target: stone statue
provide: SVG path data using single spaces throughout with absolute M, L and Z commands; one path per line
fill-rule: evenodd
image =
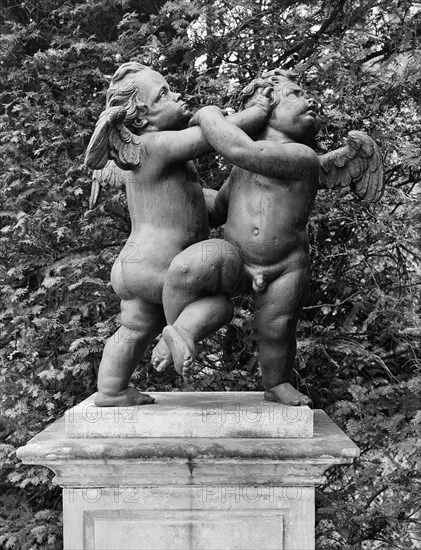
M 197 112 L 189 124 L 199 124 L 205 137 L 214 149 L 234 165 L 231 174 L 210 205 L 211 220 L 219 224 L 225 223 L 224 240 L 215 239 L 194 244 L 182 252 L 171 262 L 164 285 L 163 299 L 168 324 L 153 354 L 155 365 L 161 369 L 173 361 L 178 373 L 186 375 L 194 357 L 196 343 L 207 320 L 199 303 L 208 298 L 217 313 L 219 293 L 227 293 L 231 296 L 248 291 L 254 294 L 256 326 L 260 339 L 259 356 L 266 399 L 290 405 L 307 405 L 310 399 L 292 387 L 290 382 L 296 351 L 296 328 L 299 314 L 307 295 L 309 284 L 309 245 L 306 227 L 312 205 L 319 187 L 335 188 L 348 185 L 363 199 L 370 201 L 380 199 L 384 185 L 382 158 L 375 143 L 362 132 L 350 132 L 346 147 L 318 157 L 310 145 L 318 130 L 318 102 L 304 92 L 290 72 L 274 70 L 255 80 L 242 91 L 245 108 L 262 89 L 270 92 L 273 107 L 267 124 L 255 141 L 228 121 L 217 107 L 205 107 Z
M 97 170 L 92 202 L 98 197 L 98 180 L 114 183 L 124 180 L 132 226 L 129 238 L 114 264 L 111 274 L 112 287 L 121 299 L 121 327 L 106 343 L 98 374 L 97 406 L 139 405 L 153 402 L 152 398 L 129 386 L 131 376 L 146 348 L 169 322 L 162 304 L 162 293 L 167 271 L 174 257 L 194 243 L 207 239 L 209 232 L 207 204 L 192 159 L 212 151 L 199 126 L 187 127 L 192 115 L 178 93 L 174 93 L 160 74 L 141 64 L 132 62 L 123 64 L 114 74 L 108 91 L 106 108 L 100 116 L 86 154 L 86 165 Z M 221 291 L 216 297 L 202 299 L 200 315 L 204 320 L 197 337 L 202 338 L 215 331 L 231 319 L 232 306 L 226 293 Z M 237 125 L 247 132 L 258 132 L 264 127 L 270 108 L 268 96 L 260 93 L 248 109 L 229 117 L 230 122 Z M 229 282 L 229 272 L 224 274 Z M 113 160 L 117 166 L 108 162 Z

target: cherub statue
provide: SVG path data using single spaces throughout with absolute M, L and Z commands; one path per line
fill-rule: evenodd
M 140 405 L 153 402 L 152 398 L 129 386 L 130 378 L 146 348 L 167 324 L 162 303 L 162 291 L 167 270 L 174 257 L 193 243 L 207 239 L 209 232 L 208 215 L 206 201 L 192 159 L 212 151 L 199 126 L 187 128 L 192 115 L 178 93 L 173 92 L 162 75 L 139 63 L 124 63 L 113 76 L 107 94 L 106 108 L 100 116 L 86 153 L 86 165 L 101 172 L 96 172 L 96 184 L 91 198 L 94 202 L 98 194 L 98 179 L 120 182 L 124 179 L 131 222 L 131 233 L 126 244 L 113 265 L 111 276 L 112 287 L 121 299 L 121 327 L 106 343 L 98 374 L 97 406 Z M 232 315 L 232 306 L 227 295 L 220 294 L 210 303 L 205 299 L 202 304 L 202 313 L 207 320 L 200 335 L 201 339 L 229 321 Z M 265 124 L 270 107 L 268 98 L 261 95 L 250 109 L 230 116 L 230 120 L 248 132 L 258 132 Z M 111 159 L 117 166 L 108 164 Z
M 197 328 L 203 321 L 195 304 L 206 295 L 210 297 L 222 289 L 232 296 L 246 290 L 254 294 L 256 328 L 260 338 L 259 357 L 266 399 L 290 405 L 307 405 L 310 400 L 290 384 L 296 352 L 296 329 L 299 315 L 307 295 L 310 278 L 309 242 L 306 228 L 313 202 L 319 188 L 334 188 L 350 186 L 360 198 L 369 201 L 379 200 L 384 184 L 382 158 L 374 141 L 362 132 L 351 131 L 344 147 L 321 156 L 316 155 L 310 145 L 318 130 L 318 102 L 307 94 L 296 82 L 295 76 L 289 72 L 274 70 L 255 80 L 243 90 L 243 100 L 245 107 L 262 88 L 271 90 L 273 106 L 267 125 L 255 141 L 230 123 L 216 106 L 205 107 L 197 112 L 190 124 L 199 124 L 206 138 L 215 150 L 234 165 L 229 177 L 216 196 L 212 210 L 214 221 L 225 224 L 224 241 L 215 239 L 196 244 L 179 254 L 171 263 L 164 287 L 164 306 L 172 325 L 166 327 L 157 348 L 161 357 L 166 357 L 165 344 L 169 348 L 176 368 L 182 374 L 191 366 L 197 340 Z M 188 310 L 194 320 L 189 329 L 185 323 L 180 327 L 179 319 Z M 223 279 L 228 261 L 232 273 L 229 284 Z

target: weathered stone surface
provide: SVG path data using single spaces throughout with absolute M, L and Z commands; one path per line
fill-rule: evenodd
M 65 489 L 63 497 L 65 522 L 64 526 L 65 536 L 69 542 L 67 549 L 128 550 L 310 550 L 314 547 L 314 488 L 286 488 L 271 486 L 263 487 L 218 484 L 213 486 L 156 489 L 138 486 L 105 488 Z
M 92 396 L 67 412 L 65 416 L 65 430 L 67 438 L 241 438 L 311 438 L 313 434 L 313 411 L 307 406 L 294 407 L 263 400 L 263 394 L 258 392 L 157 392 L 149 394 L 157 400 L 154 404 L 128 407 L 96 407 Z
M 314 436 L 310 438 L 190 437 L 69 438 L 65 433 L 65 418 L 54 423 L 17 452 L 19 456 L 27 464 L 41 464 L 50 468 L 57 474 L 53 481 L 63 487 L 64 531 L 64 550 L 221 550 L 310 550 L 314 549 L 314 487 L 323 483 L 325 470 L 333 465 L 350 463 L 359 453 L 358 449 L 324 412 L 315 410 L 314 415 Z
M 242 483 L 246 479 L 251 483 L 261 483 L 263 479 L 289 481 L 294 484 L 307 484 L 320 483 L 325 470 L 335 464 L 347 464 L 359 455 L 359 449 L 330 419 L 322 410 L 314 410 L 314 437 L 301 439 L 249 438 L 188 438 L 101 438 L 71 439 L 65 436 L 65 418 L 55 422 L 18 451 L 19 456 L 25 463 L 42 464 L 51 468 L 57 475 L 56 482 L 62 486 L 76 483 L 82 472 L 93 480 L 92 485 L 103 485 L 105 477 L 110 484 L 122 479 L 129 484 L 139 475 L 155 484 L 199 484 L 217 479 Z M 265 472 L 259 466 L 265 463 Z M 162 468 L 167 471 L 162 478 Z

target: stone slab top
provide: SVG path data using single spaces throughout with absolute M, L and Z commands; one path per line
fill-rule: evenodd
M 54 465 L 66 461 L 74 461 L 82 463 L 86 461 L 110 461 L 119 460 L 130 461 L 169 460 L 173 461 L 198 460 L 245 460 L 249 459 L 294 461 L 310 460 L 317 463 L 334 464 L 348 464 L 359 455 L 359 449 L 333 421 L 321 410 L 314 410 L 314 436 L 310 438 L 203 438 L 96 438 L 74 439 L 66 437 L 64 417 L 56 421 L 18 450 L 18 456 L 24 463 L 45 465 L 54 469 Z
M 94 403 L 95 394 L 65 413 L 65 434 L 69 439 L 102 438 L 223 438 L 248 438 L 253 439 L 276 438 L 313 438 L 313 411 L 307 406 L 296 407 L 265 401 L 262 392 L 153 392 L 149 395 L 155 398 L 155 403 L 141 406 L 96 407 Z

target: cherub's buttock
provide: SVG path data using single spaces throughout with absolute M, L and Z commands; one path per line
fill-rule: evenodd
M 155 265 L 149 265 L 146 261 L 138 264 L 123 264 L 122 269 L 123 280 L 126 288 L 135 296 L 152 303 L 162 304 L 162 294 L 165 276 L 168 269 Z
M 147 254 L 148 250 L 143 250 L 138 246 L 129 242 L 121 252 L 114 265 L 112 270 L 111 279 L 112 285 L 117 295 L 124 299 L 130 299 L 134 297 L 138 297 L 150 302 L 162 304 L 162 293 L 165 275 L 168 269 L 169 261 L 163 255 L 159 255 L 158 250 L 153 254 Z

